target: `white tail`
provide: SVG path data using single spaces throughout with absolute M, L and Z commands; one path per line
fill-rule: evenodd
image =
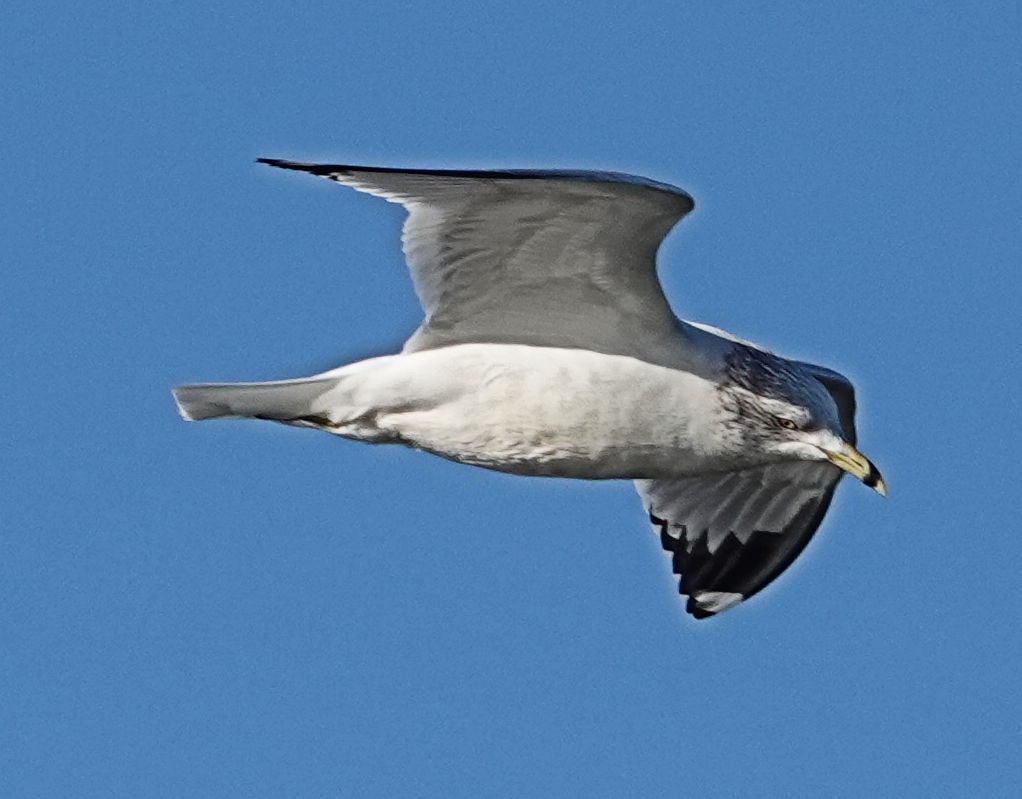
M 181 416 L 186 420 L 195 421 L 214 418 L 246 417 L 288 422 L 312 415 L 312 405 L 315 399 L 337 384 L 337 378 L 315 378 L 259 383 L 217 384 L 196 384 L 177 387 L 172 391 Z

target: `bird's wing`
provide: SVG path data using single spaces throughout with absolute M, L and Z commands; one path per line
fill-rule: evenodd
M 269 165 L 312 173 L 404 206 L 409 213 L 403 228 L 403 249 L 426 318 L 404 349 L 411 351 L 468 342 L 514 343 L 581 348 L 664 361 L 657 353 L 682 344 L 684 335 L 664 296 L 655 272 L 655 254 L 666 233 L 695 206 L 690 196 L 675 187 L 632 176 L 613 173 L 573 171 L 476 171 L 412 170 L 309 164 L 260 158 Z
M 844 439 L 854 446 L 857 442 L 857 436 L 855 424 L 856 402 L 854 388 L 851 382 L 844 375 L 822 366 L 801 362 L 800 365 L 807 369 L 817 380 L 821 382 L 831 395 L 837 407 Z
M 827 462 L 798 461 L 694 477 L 636 481 L 636 486 L 653 524 L 659 529 L 663 549 L 671 555 L 673 570 L 680 578 L 679 592 L 688 597 L 686 610 L 697 618 L 704 618 L 730 608 L 758 592 L 785 570 L 802 551 L 819 526 L 827 510 L 842 472 Z

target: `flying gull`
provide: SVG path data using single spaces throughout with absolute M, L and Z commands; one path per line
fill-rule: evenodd
M 632 479 L 671 562 L 689 613 L 702 619 L 732 607 L 763 589 L 793 562 L 817 529 L 845 472 L 885 495 L 885 485 L 875 466 L 856 449 L 854 391 L 848 379 L 830 369 L 781 357 L 710 326 L 680 320 L 671 312 L 656 274 L 655 254 L 668 231 L 695 207 L 691 196 L 676 187 L 631 175 L 585 171 L 470 171 L 390 169 L 259 159 L 270 166 L 310 173 L 404 206 L 403 250 L 426 318 L 397 354 L 367 359 L 307 378 L 264 383 L 184 385 L 173 392 L 185 420 L 248 417 L 313 428 L 362 442 L 402 444 L 456 461 L 513 474 L 591 479 Z

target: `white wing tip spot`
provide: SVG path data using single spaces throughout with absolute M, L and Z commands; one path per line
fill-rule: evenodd
M 717 591 L 698 591 L 693 594 L 692 598 L 702 611 L 713 614 L 721 612 L 733 607 L 743 601 L 744 595 L 740 593 Z

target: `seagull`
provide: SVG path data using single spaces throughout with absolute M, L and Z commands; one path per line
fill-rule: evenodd
M 668 232 L 695 207 L 692 197 L 676 186 L 616 172 L 515 170 L 473 171 L 380 168 L 259 159 L 262 164 L 316 175 L 405 207 L 402 247 L 425 318 L 398 353 L 363 360 L 306 378 L 257 383 L 184 385 L 173 389 L 183 419 L 252 418 L 319 430 L 361 442 L 401 444 L 451 460 L 511 474 L 596 480 L 632 479 L 679 582 L 688 613 L 701 620 L 733 607 L 765 588 L 794 561 L 817 530 L 845 472 L 885 496 L 886 487 L 876 467 L 856 449 L 855 398 L 851 381 L 829 368 L 784 358 L 714 327 L 681 320 L 671 311 L 656 274 L 656 252 Z

